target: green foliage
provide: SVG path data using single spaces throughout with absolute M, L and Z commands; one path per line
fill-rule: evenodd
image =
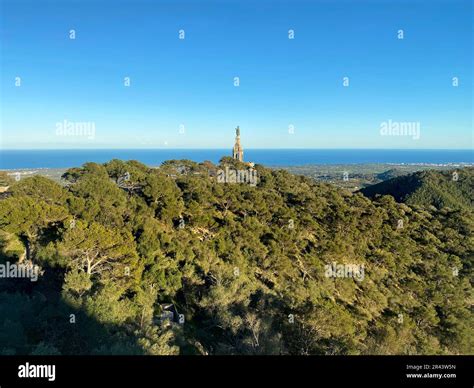
M 13 184 L 14 183 L 14 179 L 6 172 L 4 171 L 0 171 L 0 187 L 7 187 Z
M 126 230 L 122 232 L 115 229 L 108 229 L 104 226 L 95 222 L 89 224 L 79 221 L 64 232 L 61 240 L 58 244 L 58 251 L 65 257 L 69 258 L 69 267 L 75 269 L 84 271 L 90 275 L 101 273 L 106 270 L 109 272 L 118 273 L 115 267 L 119 264 L 124 265 L 129 265 L 133 264 L 133 259 L 136 257 L 135 244 L 131 233 Z
M 28 198 L 47 202 L 49 204 L 63 206 L 65 205 L 67 200 L 70 196 L 70 193 L 62 187 L 48 178 L 40 176 L 35 176 L 21 180 L 13 185 L 12 186 L 9 191 L 13 194 L 14 197 L 22 197 L 27 196 Z
M 0 200 L 0 262 L 28 259 L 45 271 L 34 285 L 28 280 L 0 279 L 0 354 L 446 354 L 474 354 L 473 287 L 474 232 L 472 169 L 458 169 L 459 180 L 451 181 L 452 173 L 426 172 L 393 179 L 362 191 L 373 199 L 283 171 L 273 171 L 257 164 L 258 185 L 218 183 L 215 172 L 223 168 L 248 169 L 249 165 L 224 157 L 219 165 L 174 160 L 166 162 L 159 168 L 149 168 L 138 162 L 113 160 L 103 166 L 92 162 L 65 172 L 63 187 L 45 178 L 27 178 L 12 184 L 9 195 Z M 326 276 L 327 266 L 333 263 L 363 266 L 364 278 Z M 164 304 L 173 305 L 174 322 L 163 320 Z
M 85 272 L 77 270 L 73 270 L 66 273 L 64 280 L 63 289 L 64 291 L 69 293 L 74 294 L 80 297 L 86 292 L 90 290 L 93 284 L 89 274 Z
M 446 171 L 425 171 L 394 178 L 366 188 L 362 189 L 361 192 L 371 198 L 377 195 L 392 195 L 397 201 L 406 203 L 411 205 L 426 206 L 431 205 L 439 209 L 445 207 L 457 209 L 472 210 L 474 207 L 474 168 L 471 167 L 458 170 Z

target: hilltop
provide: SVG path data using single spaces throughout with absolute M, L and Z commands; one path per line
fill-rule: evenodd
M 394 197 L 397 202 L 402 202 L 411 205 L 426 206 L 430 205 L 440 209 L 444 207 L 455 209 L 461 208 L 466 210 L 470 210 L 474 209 L 474 168 L 470 167 L 447 171 L 436 171 L 432 170 L 416 172 L 408 175 L 399 176 L 365 188 L 360 190 L 364 195 L 373 198 L 378 195 L 390 195 Z

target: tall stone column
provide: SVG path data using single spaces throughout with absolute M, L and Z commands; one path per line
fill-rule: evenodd
M 240 130 L 239 126 L 237 126 L 236 131 L 236 135 L 235 144 L 233 150 L 233 158 L 243 162 L 243 147 L 241 146 L 240 139 Z

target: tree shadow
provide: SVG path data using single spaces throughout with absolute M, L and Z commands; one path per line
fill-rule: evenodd
M 0 355 L 82 355 L 117 354 L 138 355 L 145 354 L 143 348 L 139 345 L 137 337 L 131 334 L 120 325 L 108 324 L 103 324 L 87 314 L 83 309 L 72 306 L 64 300 L 61 293 L 63 269 L 49 267 L 44 269 L 44 275 L 35 282 L 27 278 L 0 278 Z M 8 258 L 0 256 L 0 264 L 5 264 Z

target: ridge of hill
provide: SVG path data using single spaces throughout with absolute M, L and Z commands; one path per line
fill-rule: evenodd
M 474 168 L 470 167 L 447 171 L 437 171 L 433 170 L 416 172 L 408 175 L 396 177 L 362 189 L 359 191 L 369 198 L 374 198 L 378 195 L 390 195 L 394 197 L 397 202 L 402 202 L 410 205 L 425 206 L 433 206 L 439 209 L 446 207 L 455 209 L 474 210 Z

